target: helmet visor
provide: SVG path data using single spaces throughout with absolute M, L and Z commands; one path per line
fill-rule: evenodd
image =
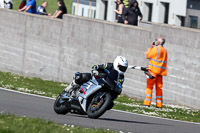
M 126 72 L 127 68 L 127 66 L 118 65 L 119 70 L 123 72 Z

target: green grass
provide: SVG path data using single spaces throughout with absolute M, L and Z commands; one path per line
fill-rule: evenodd
M 50 81 L 42 80 L 38 78 L 28 78 L 10 73 L 4 72 L 0 72 L 0 86 L 5 88 L 22 91 L 28 92 L 32 93 L 46 96 L 50 97 L 54 97 L 58 95 L 68 84 L 64 84 L 64 83 Z
M 24 117 L 20 117 L 12 115 L 6 114 L 0 114 L 0 133 L 116 133 L 115 131 L 99 129 L 94 129 L 78 127 L 73 125 L 61 125 L 54 123 L 53 122 L 40 119 L 35 119 Z
M 46 9 L 47 11 L 47 13 L 49 13 L 53 14 L 58 8 L 57 4 L 57 0 L 36 0 L 37 6 L 37 7 L 42 4 L 43 1 L 47 1 L 48 3 L 48 5 Z M 68 14 L 71 14 L 72 8 L 72 1 L 74 0 L 64 0 L 65 2 L 66 8 L 67 6 Z M 13 3 L 14 7 L 13 8 L 14 10 L 18 10 L 20 4 L 22 0 L 13 0 Z
M 175 105 L 170 105 L 164 104 L 162 109 L 157 109 L 155 103 L 152 103 L 151 107 L 144 107 L 143 105 L 143 101 L 132 98 L 130 98 L 126 96 L 119 96 L 118 99 L 115 100 L 115 106 L 112 108 L 115 109 L 131 112 L 140 114 L 144 114 L 147 115 L 160 117 L 173 119 L 178 120 L 188 121 L 195 122 L 200 122 L 200 110 L 188 108 L 186 107 Z
M 156 109 L 155 104 L 154 102 L 151 107 L 144 107 L 143 105 L 143 101 L 132 98 L 126 97 L 128 96 L 124 96 L 120 95 L 115 101 L 115 106 L 112 108 L 116 109 L 136 113 L 154 116 L 179 120 L 189 121 L 196 122 L 200 122 L 200 110 L 197 110 L 181 106 L 173 105 L 163 105 L 163 109 Z M 0 72 L 0 86 L 5 88 L 17 90 L 46 96 L 55 98 L 58 94 L 62 92 L 62 90 L 68 85 L 65 83 L 57 82 L 42 80 L 38 78 L 30 78 L 12 74 L 4 72 Z

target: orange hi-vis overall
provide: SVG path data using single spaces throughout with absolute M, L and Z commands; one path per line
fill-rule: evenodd
M 146 97 L 144 101 L 144 105 L 150 106 L 152 98 L 153 85 L 154 86 L 155 84 L 156 90 L 156 107 L 162 107 L 163 100 L 162 89 L 163 84 L 162 80 L 162 76 L 166 76 L 167 74 L 167 52 L 165 48 L 161 46 L 157 46 L 152 48 L 151 49 L 150 47 L 146 53 L 145 58 L 149 59 L 149 61 L 148 68 L 150 73 L 156 77 L 153 79 L 147 79 Z

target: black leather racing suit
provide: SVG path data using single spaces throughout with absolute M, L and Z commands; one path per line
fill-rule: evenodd
M 110 70 L 115 70 L 113 64 L 114 63 L 105 63 L 107 64 L 95 65 L 91 68 L 94 70 L 96 70 L 100 73 L 104 73 L 104 71 L 105 69 Z M 118 80 L 121 84 L 122 85 L 124 81 L 124 74 L 120 74 L 118 78 Z M 109 106 L 108 110 L 112 109 L 112 108 L 114 105 L 113 101 L 110 105 L 110 108 Z M 117 98 L 118 95 L 113 95 L 113 100 Z M 120 91 L 119 95 L 121 93 Z
M 110 70 L 115 70 L 113 64 L 114 63 L 107 63 L 99 65 L 95 65 L 91 68 L 94 70 L 96 70 L 100 73 L 104 73 L 104 71 L 105 69 Z M 122 84 L 121 85 L 123 84 L 124 80 L 124 74 L 120 74 L 119 77 L 118 81 Z

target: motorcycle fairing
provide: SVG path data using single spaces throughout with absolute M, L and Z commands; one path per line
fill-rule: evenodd
M 78 99 L 83 110 L 86 112 L 87 98 L 93 94 L 97 91 L 103 87 L 97 83 L 99 82 L 96 81 L 96 79 L 93 79 L 83 84 L 80 88 L 80 90 L 84 90 L 84 92 L 80 93 Z

